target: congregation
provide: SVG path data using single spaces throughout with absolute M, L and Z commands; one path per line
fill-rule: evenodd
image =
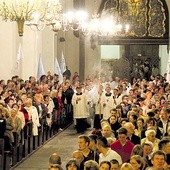
M 79 135 L 77 141 L 79 149 L 73 152 L 72 156 L 66 165 L 66 167 L 62 167 L 60 155 L 56 153 L 52 154 L 49 159 L 49 170 L 59 170 L 63 169 L 70 170 L 152 170 L 166 170 L 170 169 L 170 122 L 169 118 L 170 114 L 170 84 L 166 82 L 166 78 L 160 75 L 150 77 L 149 80 L 134 78 L 132 83 L 125 79 L 121 79 L 117 77 L 115 79 L 111 76 L 105 77 L 98 77 L 88 76 L 84 82 L 80 82 L 77 72 L 72 78 L 64 76 L 62 84 L 59 80 L 58 75 L 52 75 L 49 71 L 48 74 L 41 76 L 40 80 L 36 81 L 35 77 L 29 77 L 29 80 L 24 81 L 17 76 L 13 76 L 6 84 L 4 80 L 0 80 L 0 138 L 4 138 L 4 150 L 12 153 L 15 145 L 22 141 L 21 130 L 26 131 L 27 124 L 31 125 L 29 130 L 36 136 L 45 129 L 58 129 L 62 130 L 64 124 L 73 120 L 76 131 Z M 88 135 L 83 134 L 90 128 L 92 132 Z

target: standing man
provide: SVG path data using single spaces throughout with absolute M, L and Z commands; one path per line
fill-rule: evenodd
M 128 122 L 124 124 L 124 128 L 126 128 L 128 137 L 129 139 L 134 145 L 139 144 L 140 144 L 140 137 L 138 137 L 138 136 L 134 134 L 135 126 L 130 122 Z
M 93 98 L 94 106 L 95 104 L 95 109 L 94 124 L 94 128 L 97 129 L 101 129 L 101 125 L 100 121 L 102 120 L 103 116 L 103 114 L 101 110 L 101 98 L 103 94 L 103 86 L 100 84 L 98 88 L 98 91 L 94 94 Z
M 117 140 L 111 144 L 111 149 L 115 151 L 121 156 L 123 163 L 124 163 L 130 160 L 132 150 L 134 146 L 134 144 L 129 140 L 127 140 L 127 132 L 126 128 L 122 127 L 118 130 L 118 140 Z
M 49 168 L 54 167 L 57 165 L 60 165 L 61 167 L 62 162 L 61 161 L 61 157 L 56 153 L 52 153 L 54 154 L 50 155 L 48 163 Z
M 107 86 L 105 90 L 107 92 L 101 96 L 101 111 L 103 114 L 103 119 L 106 120 L 110 117 L 110 110 L 114 108 L 114 104 L 113 93 L 112 95 L 110 86 Z
M 159 150 L 161 150 L 166 154 L 167 160 L 167 164 L 170 165 L 170 138 L 169 137 L 165 137 L 161 139 L 158 145 L 159 146 Z
M 169 125 L 170 127 L 169 113 L 169 109 L 163 107 L 160 112 L 160 119 L 158 120 L 157 125 L 161 130 L 163 137 L 166 136 L 167 136 L 167 132 Z
M 166 155 L 163 151 L 159 150 L 158 150 L 154 152 L 152 156 L 151 161 L 153 166 L 147 169 L 148 170 L 153 170 L 151 169 L 156 170 L 165 170 L 164 166 L 166 162 Z
M 71 72 L 68 68 L 68 66 L 66 66 L 66 70 L 64 71 L 63 76 L 65 76 L 67 77 L 65 78 L 70 80 L 71 74 Z
M 108 142 L 106 138 L 104 137 L 100 137 L 98 138 L 97 139 L 97 147 L 100 154 L 99 155 L 99 164 L 104 161 L 111 161 L 112 159 L 116 159 L 119 163 L 120 166 L 122 164 L 122 160 L 120 155 L 116 152 L 112 150 L 111 149 L 108 144 Z
M 88 109 L 88 104 L 86 96 L 83 92 L 82 94 L 82 89 L 79 85 L 76 89 L 77 93 L 74 93 L 72 100 L 73 110 L 73 116 L 76 121 L 76 127 L 77 133 L 82 133 L 86 130 L 88 126 L 87 121 L 87 117 L 89 116 Z
M 64 107 L 66 111 L 66 119 L 67 123 L 71 122 L 73 119 L 73 108 L 71 103 L 73 94 L 74 94 L 74 92 L 72 88 L 69 80 L 68 79 L 65 83 L 65 85 L 63 85 L 62 100 L 63 104 L 64 102 Z
M 88 161 L 89 160 L 93 160 L 97 162 L 98 162 L 99 158 L 98 154 L 99 153 L 95 152 L 89 148 L 90 142 L 90 138 L 88 136 L 84 135 L 80 135 L 78 138 L 78 141 L 79 149 L 83 154 L 84 158 L 84 162 Z

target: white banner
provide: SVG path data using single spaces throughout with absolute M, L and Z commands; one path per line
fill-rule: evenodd
M 45 72 L 43 64 L 41 55 L 39 55 L 38 69 L 37 76 L 37 80 L 39 80 L 42 75 L 45 75 Z
M 63 76 L 61 72 L 61 70 L 59 66 L 59 64 L 57 58 L 55 58 L 54 65 L 54 73 L 58 75 L 59 77 L 59 79 L 60 85 L 63 81 Z
M 61 70 L 62 75 L 66 70 L 66 65 L 64 55 L 62 51 L 61 64 L 60 66 Z

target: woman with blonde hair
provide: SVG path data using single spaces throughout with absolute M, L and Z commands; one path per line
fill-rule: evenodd
M 120 169 L 121 170 L 134 170 L 133 166 L 129 163 L 123 163 Z
M 112 138 L 113 139 L 113 143 L 116 139 L 114 133 L 113 133 L 110 125 L 108 124 L 106 124 L 102 126 L 102 135 L 106 138 Z
M 144 170 L 145 166 L 145 162 L 143 158 L 139 155 L 133 155 L 130 159 L 130 164 L 133 166 L 134 170 Z

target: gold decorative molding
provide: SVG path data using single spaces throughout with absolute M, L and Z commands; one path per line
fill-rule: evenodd
M 104 14 L 109 14 L 114 16 L 115 20 L 116 23 L 120 23 L 120 24 L 124 23 L 128 23 L 130 25 L 130 29 L 127 35 L 125 36 L 132 37 L 151 37 L 158 38 L 163 37 L 166 32 L 166 26 L 165 28 L 166 22 L 166 16 L 164 6 L 162 1 L 160 0 L 107 0 L 104 5 L 104 7 L 102 11 L 101 12 L 101 16 L 104 12 Z
M 148 17 L 149 15 L 148 22 L 149 26 L 148 27 L 148 32 L 149 36 L 154 37 L 154 36 L 157 37 L 163 37 L 163 35 L 164 35 L 166 31 L 165 26 L 166 15 L 165 14 L 165 10 L 163 6 L 163 3 L 159 0 L 150 0 L 149 2 L 149 6 Z

